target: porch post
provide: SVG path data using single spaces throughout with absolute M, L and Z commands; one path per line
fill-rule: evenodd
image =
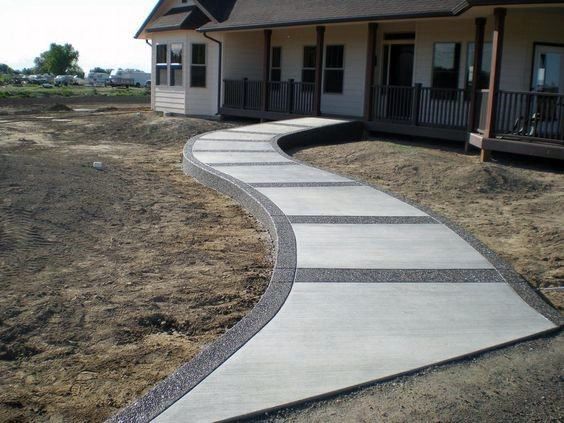
M 494 27 L 492 43 L 492 58 L 490 74 L 489 95 L 488 97 L 484 138 L 491 138 L 495 137 L 495 129 L 499 86 L 501 65 L 503 45 L 504 31 L 506 12 L 506 8 L 496 8 L 494 11 Z M 482 148 L 481 153 L 481 162 L 489 161 L 491 155 L 490 151 Z
M 374 91 L 374 84 L 375 72 L 374 72 L 376 56 L 377 33 L 378 23 L 369 23 L 368 28 L 367 58 L 366 65 L 364 101 L 364 121 L 370 121 L 373 113 Z
M 321 104 L 322 82 L 322 77 L 324 45 L 325 26 L 317 26 L 316 29 L 317 36 L 316 53 L 316 61 L 315 80 L 314 103 L 314 112 L 316 116 L 321 116 Z
M 479 77 L 482 66 L 485 26 L 486 22 L 486 18 L 476 18 L 475 23 L 475 36 L 473 65 L 472 78 L 472 88 L 470 96 L 470 100 L 468 124 L 468 132 L 472 132 L 476 129 L 477 111 L 478 88 Z M 465 144 L 465 153 L 467 153 L 469 148 L 469 141 L 467 140 Z
M 262 87 L 261 110 L 266 113 L 269 100 L 268 83 L 269 79 L 271 55 L 271 46 L 272 30 L 268 29 L 264 31 L 264 41 L 263 62 L 262 83 Z

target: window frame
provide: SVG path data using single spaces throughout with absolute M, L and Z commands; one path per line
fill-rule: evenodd
M 345 63 L 345 44 L 332 44 L 325 46 L 324 62 L 323 83 L 323 93 L 330 95 L 343 95 L 344 93 L 345 77 L 344 79 L 346 66 Z M 333 48 L 334 47 L 338 47 L 342 48 L 342 62 L 340 67 L 329 67 L 327 63 L 328 63 L 329 54 L 328 53 L 329 48 Z M 340 72 L 340 91 L 329 91 L 327 86 L 328 80 L 327 76 L 329 72 Z
M 454 41 L 440 41 L 433 43 L 433 52 L 431 66 L 431 87 L 441 89 L 458 89 L 460 85 L 460 76 L 462 52 L 462 43 Z M 456 73 L 455 83 L 455 87 L 448 87 L 436 86 L 435 77 L 435 60 L 436 56 L 437 46 L 442 44 L 447 45 L 454 45 L 455 63 L 454 63 L 456 70 L 452 71 L 440 71 L 444 73 L 449 72 Z
M 169 49 L 169 87 L 184 87 L 184 56 L 185 44 L 182 42 L 171 42 Z M 173 62 L 173 46 L 180 45 L 181 47 L 180 58 L 180 62 Z M 176 79 L 174 71 L 181 70 L 181 83 L 179 84 L 176 83 Z
M 469 80 L 472 76 L 472 72 L 470 69 L 470 64 L 472 61 L 472 68 L 474 65 L 473 61 L 474 59 L 474 49 L 470 55 L 471 45 L 475 49 L 475 41 L 471 41 L 467 43 L 466 49 L 466 63 L 464 87 L 466 91 L 470 92 L 472 89 L 474 81 Z M 489 60 L 490 66 L 487 70 L 488 76 L 488 83 L 483 87 L 478 86 L 478 90 L 483 89 L 488 89 L 491 72 L 492 42 L 484 42 L 484 48 L 482 52 L 482 69 L 484 65 L 485 61 L 486 46 L 490 45 L 490 56 Z M 479 71 L 483 73 L 483 69 Z M 480 79 L 480 73 L 479 76 Z
M 270 69 L 269 76 L 269 80 L 272 82 L 282 82 L 282 46 L 272 46 L 271 51 Z M 275 50 L 279 51 L 279 61 L 278 66 L 275 66 L 274 61 L 274 56 L 275 58 L 274 52 Z M 273 74 L 275 71 L 279 73 L 278 79 L 274 79 Z
M 168 67 L 169 59 L 169 43 L 157 43 L 155 46 L 155 85 L 160 87 L 164 87 L 169 86 L 169 77 L 168 73 L 169 65 Z M 165 47 L 165 62 L 159 62 L 159 47 Z M 161 71 L 164 70 L 165 78 L 166 76 L 166 80 L 163 84 L 160 75 L 161 77 Z
M 191 43 L 190 60 L 190 88 L 207 88 L 207 77 L 208 55 L 208 47 L 207 43 Z M 194 63 L 194 46 L 203 46 L 204 50 L 204 63 Z M 194 68 L 204 69 L 203 79 L 203 85 L 195 84 L 194 75 Z
M 301 78 L 301 82 L 310 84 L 311 83 L 315 83 L 315 74 L 317 66 L 317 46 L 313 45 L 307 45 L 303 47 L 302 66 Z M 312 49 L 314 54 L 313 59 L 313 66 L 306 66 L 306 49 Z M 313 81 L 305 81 L 304 74 L 305 76 L 305 72 L 310 72 L 313 71 Z

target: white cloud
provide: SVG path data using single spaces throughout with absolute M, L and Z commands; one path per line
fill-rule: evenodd
M 129 67 L 150 71 L 150 50 L 143 40 L 132 39 L 134 35 L 156 3 L 156 0 L 98 0 L 94 1 L 74 0 L 0 0 L 0 63 L 5 63 L 16 69 L 33 66 L 33 59 L 48 48 L 50 43 L 71 43 L 80 53 L 79 64 L 86 72 L 93 67 L 98 66 L 108 68 Z

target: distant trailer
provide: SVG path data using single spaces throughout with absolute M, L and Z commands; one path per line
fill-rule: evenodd
M 132 69 L 118 69 L 113 71 L 110 77 L 106 83 L 109 86 L 130 86 L 141 87 L 146 85 L 147 81 L 151 81 L 151 74 L 146 72 L 141 71 Z

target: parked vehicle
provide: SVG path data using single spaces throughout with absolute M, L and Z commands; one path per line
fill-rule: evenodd
M 54 84 L 57 86 L 66 86 L 73 85 L 74 81 L 74 76 L 70 75 L 57 75 L 54 80 Z
M 74 76 L 73 78 L 72 85 L 78 86 L 82 86 L 86 85 L 86 83 L 85 79 L 81 78 L 77 76 Z
M 108 80 L 110 76 L 108 73 L 97 72 L 93 72 L 91 71 L 88 75 L 86 79 L 86 83 L 89 85 L 96 86 L 104 86 Z
M 106 83 L 106 85 L 113 86 L 125 86 L 127 87 L 132 86 L 139 87 L 144 86 L 151 77 L 150 73 L 144 72 L 139 70 L 131 69 L 117 69 L 112 72 L 109 79 Z

